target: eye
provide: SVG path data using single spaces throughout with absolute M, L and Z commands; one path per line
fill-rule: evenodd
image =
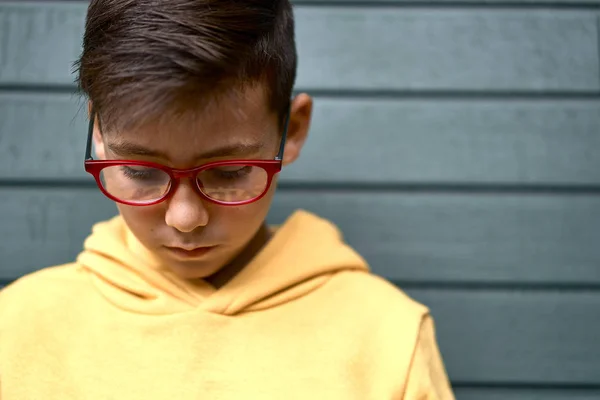
M 227 179 L 238 179 L 244 177 L 248 175 L 252 172 L 253 166 L 239 166 L 235 165 L 237 166 L 221 167 L 215 168 L 210 171 L 220 178 Z
M 145 167 L 129 166 L 121 166 L 121 171 L 124 176 L 128 178 L 133 180 L 146 181 L 164 181 L 166 173 L 164 171 L 154 168 Z

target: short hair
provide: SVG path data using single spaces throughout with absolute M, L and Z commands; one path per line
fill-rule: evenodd
M 221 95 L 255 85 L 263 85 L 269 107 L 281 117 L 287 111 L 296 77 L 297 62 L 293 10 L 288 0 L 92 0 L 88 8 L 81 57 L 74 63 L 79 90 L 90 99 L 104 126 L 121 126 L 138 123 L 173 112 L 195 110 Z

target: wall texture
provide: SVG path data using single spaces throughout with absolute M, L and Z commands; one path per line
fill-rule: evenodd
M 283 172 L 281 189 L 269 219 L 279 223 L 295 208 L 306 208 L 334 220 L 374 269 L 432 308 L 437 321 L 440 345 L 459 400 L 588 400 L 600 398 L 600 81 L 599 52 L 600 0 L 422 0 L 340 1 L 297 0 L 296 9 L 300 67 L 297 89 L 315 95 L 316 111 L 311 136 L 301 161 Z M 82 1 L 0 2 L 0 280 L 3 285 L 29 271 L 74 259 L 93 223 L 116 213 L 114 205 L 100 195 L 82 168 L 86 126 L 84 102 L 75 95 L 71 64 L 79 53 L 86 4 Z

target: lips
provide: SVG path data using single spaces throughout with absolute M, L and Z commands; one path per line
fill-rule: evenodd
M 177 258 L 184 259 L 191 259 L 200 258 L 215 248 L 217 246 L 199 247 L 189 247 L 185 248 L 183 247 L 179 247 L 165 246 L 168 251 Z

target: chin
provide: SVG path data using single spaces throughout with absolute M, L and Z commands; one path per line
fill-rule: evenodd
M 200 279 L 204 279 L 209 277 L 213 275 L 219 271 L 221 268 L 213 265 L 203 265 L 200 263 L 193 263 L 185 264 L 178 262 L 170 265 L 169 268 L 174 274 L 183 279 L 189 280 Z

